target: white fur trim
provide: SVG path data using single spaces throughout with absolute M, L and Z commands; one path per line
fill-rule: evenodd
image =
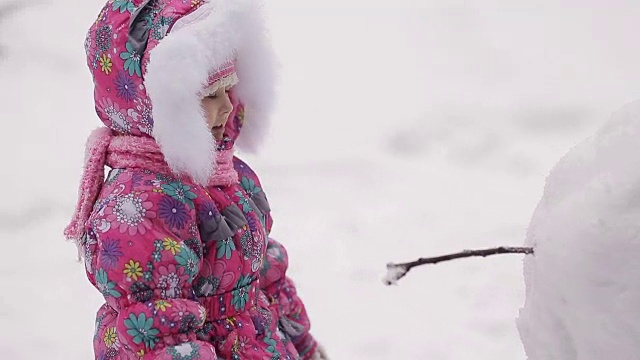
M 251 23 L 256 25 L 247 28 L 243 38 L 242 46 L 237 49 L 237 58 L 235 64 L 235 69 L 240 81 L 234 88 L 234 92 L 245 106 L 244 124 L 241 133 L 236 143 L 241 150 L 256 153 L 268 133 L 271 113 L 275 105 L 276 97 L 277 66 L 276 57 L 268 37 L 268 33 L 262 11 L 252 13 Z
M 210 73 L 236 58 L 235 69 L 240 82 L 236 87 L 236 95 L 245 105 L 245 124 L 238 142 L 239 147 L 248 150 L 255 150 L 268 125 L 268 118 L 274 97 L 275 77 L 273 70 L 274 58 L 270 45 L 267 41 L 265 24 L 261 13 L 262 7 L 257 0 L 211 0 L 192 13 L 178 20 L 170 32 L 149 54 L 149 62 L 145 76 L 145 86 L 153 105 L 154 135 L 171 169 L 177 173 L 186 173 L 199 183 L 206 184 L 214 170 L 215 142 L 206 124 L 206 118 L 200 105 L 201 95 Z

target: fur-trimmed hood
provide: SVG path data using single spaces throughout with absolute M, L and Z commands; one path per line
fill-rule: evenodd
M 275 59 L 267 36 L 261 1 L 240 0 L 109 0 L 88 32 L 85 46 L 95 86 L 96 111 L 104 124 L 118 133 L 153 137 L 159 145 L 168 164 L 176 174 L 187 175 L 199 183 L 205 184 L 214 171 L 216 144 L 206 125 L 205 116 L 200 106 L 200 96 L 209 79 L 232 62 L 240 82 L 233 88 L 233 95 L 244 115 L 242 134 L 236 143 L 244 150 L 255 151 L 265 135 L 274 98 L 275 78 Z

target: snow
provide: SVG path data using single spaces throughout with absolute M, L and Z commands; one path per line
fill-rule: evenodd
M 594 131 L 612 110 L 640 96 L 640 53 L 634 37 L 640 14 L 640 5 L 624 0 L 549 0 L 541 4 L 488 0 L 458 1 L 380 1 L 332 0 L 313 3 L 282 0 L 269 2 L 274 41 L 282 63 L 279 104 L 270 138 L 260 156 L 243 156 L 261 176 L 275 215 L 274 237 L 286 244 L 291 260 L 290 271 L 313 319 L 313 333 L 322 341 L 333 359 L 464 359 L 521 360 L 526 358 L 515 320 L 526 296 L 520 254 L 451 262 L 413 270 L 394 288 L 380 283 L 387 263 L 498 245 L 521 245 L 549 170 L 569 148 Z M 0 86 L 0 146 L 3 168 L 0 228 L 3 256 L 0 266 L 0 353 L 4 359 L 91 359 L 93 320 L 102 298 L 86 279 L 73 244 L 63 242 L 62 231 L 74 209 L 86 135 L 99 124 L 94 112 L 90 78 L 83 49 L 85 31 L 103 4 L 97 0 L 70 0 L 64 3 L 36 2 L 8 19 L 0 19 Z M 615 289 L 615 284 L 599 281 L 603 288 Z
M 383 284 L 388 285 L 397 285 L 400 278 L 404 276 L 408 271 L 406 266 L 392 264 L 390 262 L 387 266 L 387 272 L 383 279 Z
M 640 159 L 637 155 L 640 151 L 640 102 L 635 102 L 618 111 L 599 132 L 574 148 L 556 165 L 548 178 L 544 194 L 534 214 L 526 240 L 527 245 L 535 247 L 536 255 L 525 260 L 526 299 L 517 322 L 529 360 L 592 360 L 608 358 L 623 359 L 636 359 L 640 346 L 640 324 L 636 321 L 640 313 L 640 284 L 637 279 L 640 272 L 640 195 Z

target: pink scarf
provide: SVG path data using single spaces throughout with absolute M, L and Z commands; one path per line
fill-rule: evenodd
M 94 204 L 98 197 L 104 181 L 104 165 L 114 168 L 142 168 L 161 173 L 172 174 L 172 171 L 166 162 L 160 149 L 154 139 L 146 137 L 135 136 L 115 135 L 109 128 L 103 127 L 93 131 L 87 140 L 85 156 L 85 165 L 78 192 L 78 201 L 75 212 L 70 223 L 64 230 L 65 237 L 69 240 L 74 240 L 78 246 L 85 231 L 85 225 L 91 213 Z M 233 147 L 232 149 L 217 151 L 215 172 L 207 186 L 226 186 L 238 183 L 238 175 L 233 166 Z M 181 179 L 189 180 L 184 175 Z

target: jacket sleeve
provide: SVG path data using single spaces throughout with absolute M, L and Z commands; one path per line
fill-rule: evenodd
M 304 304 L 297 294 L 295 284 L 286 274 L 288 266 L 288 255 L 283 245 L 273 239 L 269 238 L 265 257 L 261 271 L 260 286 L 269 300 L 272 312 L 278 316 L 280 329 L 289 337 L 303 360 L 312 359 L 319 345 L 310 333 L 310 321 L 306 312 Z
M 111 333 L 114 339 L 113 343 L 146 360 L 185 358 L 207 360 L 216 360 L 215 350 L 210 344 L 197 340 L 196 333 L 202 326 L 206 317 L 205 310 L 193 295 L 192 282 L 198 271 L 202 256 L 202 246 L 196 229 L 196 215 L 193 202 L 197 196 L 191 187 L 180 182 L 166 183 L 147 181 L 138 180 L 125 183 L 116 183 L 105 188 L 89 221 L 88 243 L 94 242 L 92 273 L 93 282 L 105 297 L 107 304 L 117 312 L 117 319 Z

